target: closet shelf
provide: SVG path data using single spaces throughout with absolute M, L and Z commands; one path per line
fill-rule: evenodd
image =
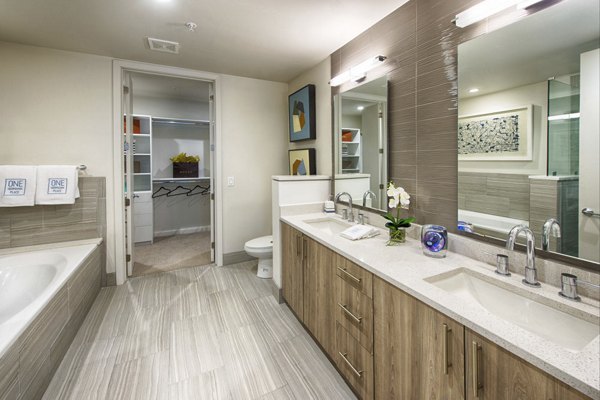
M 152 117 L 152 123 L 159 124 L 169 125 L 173 124 L 178 125 L 209 125 L 210 122 L 207 120 L 201 120 L 181 119 L 177 118 L 157 117 Z

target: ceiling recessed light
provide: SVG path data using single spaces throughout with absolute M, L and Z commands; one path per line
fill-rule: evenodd
M 364 106 L 357 106 L 357 110 L 360 111 L 364 110 Z
M 479 92 L 479 89 L 477 88 L 473 88 L 469 90 L 469 93 L 475 93 Z

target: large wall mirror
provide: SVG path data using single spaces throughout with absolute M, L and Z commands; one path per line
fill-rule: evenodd
M 346 192 L 351 195 L 355 204 L 379 210 L 386 209 L 387 205 L 386 186 L 387 180 L 387 79 L 385 76 L 368 82 L 334 96 L 334 193 Z
M 600 215 L 593 215 L 600 212 L 599 115 L 600 7 L 598 1 L 580 0 L 566 0 L 508 26 L 459 45 L 458 50 L 459 95 L 458 128 L 458 230 L 505 240 L 512 225 L 526 225 L 535 233 L 537 248 L 593 262 L 600 263 Z

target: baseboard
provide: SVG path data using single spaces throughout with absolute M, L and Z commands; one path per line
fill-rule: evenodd
M 201 232 L 209 232 L 211 229 L 210 225 L 205 226 L 187 227 L 177 229 L 158 231 L 154 231 L 154 237 L 162 237 L 173 236 L 179 234 L 189 234 Z
M 249 256 L 245 251 L 241 251 L 239 252 L 235 252 L 231 253 L 223 254 L 223 265 L 228 265 L 235 264 L 247 261 L 255 260 L 256 258 Z
M 271 291 L 273 296 L 279 304 L 285 303 L 284 302 L 283 293 L 282 289 L 277 286 L 275 282 L 271 278 L 270 283 L 271 287 Z
M 114 273 L 106 273 L 106 286 L 116 286 L 116 273 L 112 272 Z

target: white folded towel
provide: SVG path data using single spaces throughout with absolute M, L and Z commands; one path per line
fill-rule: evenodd
M 37 185 L 35 199 L 35 203 L 40 205 L 61 204 L 74 204 L 76 198 L 79 198 L 78 179 L 78 171 L 77 166 L 59 165 L 45 165 L 43 166 L 38 166 L 37 173 Z
M 0 167 L 0 207 L 33 206 L 36 190 L 36 166 L 4 165 Z

